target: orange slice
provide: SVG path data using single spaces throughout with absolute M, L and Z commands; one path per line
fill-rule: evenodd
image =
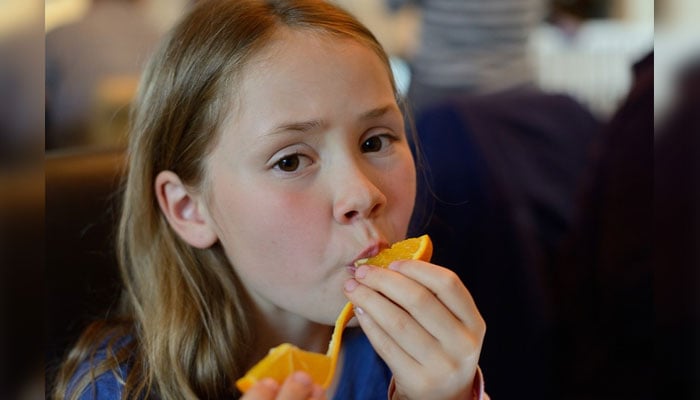
M 347 302 L 336 320 L 329 345 L 328 352 L 324 354 L 306 351 L 288 343 L 284 343 L 271 349 L 265 357 L 255 365 L 241 378 L 236 381 L 237 387 L 243 394 L 259 380 L 269 377 L 281 384 L 285 379 L 295 371 L 305 371 L 310 375 L 313 381 L 325 388 L 331 385 L 337 362 L 344 329 L 354 315 L 352 304 Z
M 373 257 L 356 262 L 356 266 L 366 264 L 386 268 L 393 262 L 399 260 L 415 260 L 430 261 L 433 249 L 431 240 L 428 235 L 424 235 L 414 238 L 410 238 L 397 242 L 387 249 L 385 249 Z
M 324 354 L 305 351 L 289 343 L 284 343 L 271 349 L 266 357 L 247 372 L 245 376 L 237 381 L 236 385 L 241 392 L 245 392 L 251 387 L 260 379 L 264 377 L 269 377 L 280 383 L 284 381 L 288 375 L 295 371 L 301 370 L 308 372 L 314 382 L 324 382 L 331 367 L 331 359 Z
M 237 388 L 244 393 L 260 380 L 269 377 L 281 384 L 292 373 L 299 370 L 307 372 L 311 377 L 313 381 L 325 388 L 329 387 L 333 380 L 340 350 L 344 328 L 354 315 L 352 303 L 347 303 L 337 318 L 327 353 L 323 354 L 305 351 L 289 343 L 284 343 L 271 349 L 267 355 L 247 372 L 244 376 L 236 381 Z M 407 259 L 429 261 L 432 255 L 432 242 L 427 234 L 416 238 L 411 238 L 398 242 L 371 258 L 359 261 L 356 265 L 367 264 L 386 268 L 392 261 Z

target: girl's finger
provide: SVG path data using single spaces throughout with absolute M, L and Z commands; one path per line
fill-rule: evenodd
M 311 400 L 327 400 L 327 398 L 324 388 L 319 385 L 314 385 L 310 399 Z
M 450 352 L 457 348 L 464 348 L 465 338 L 469 336 L 469 332 L 461 320 L 444 305 L 435 293 L 421 284 L 395 271 L 389 271 L 378 268 L 362 266 L 356 273 L 357 280 L 371 288 L 380 292 L 394 303 L 401 307 L 410 318 L 414 318 L 420 326 L 433 336 L 442 346 L 444 351 Z M 419 360 L 423 363 L 426 358 Z M 437 350 L 430 348 L 431 352 Z
M 360 307 L 356 307 L 355 314 L 360 326 L 378 355 L 386 362 L 395 377 L 404 376 L 409 376 L 420 367 L 416 360 L 395 342 L 393 338 L 386 333 L 377 323 L 374 317 Z
M 308 400 L 314 392 L 314 388 L 315 386 L 310 376 L 307 373 L 300 371 L 295 372 L 286 379 L 279 390 L 276 400 Z
M 397 272 L 419 283 L 435 294 L 440 301 L 465 325 L 471 329 L 475 329 L 480 330 L 484 329 L 484 322 L 471 295 L 459 277 L 452 271 L 446 268 L 437 266 L 423 261 L 394 261 L 388 269 Z
M 413 364 L 423 365 L 434 361 L 436 357 L 441 357 L 444 351 L 437 339 L 427 331 L 405 310 L 380 293 L 364 285 L 356 283 L 358 281 L 352 280 L 346 286 L 346 294 L 348 298 L 356 307 L 356 316 L 360 324 L 374 346 L 387 363 L 390 363 L 390 359 L 395 359 L 397 364 L 405 364 L 405 358 L 410 358 Z M 347 287 L 355 285 L 354 289 L 347 291 Z
M 274 399 L 279 389 L 279 384 L 274 380 L 270 378 L 266 378 L 259 381 L 252 386 L 241 398 L 241 400 L 269 400 Z

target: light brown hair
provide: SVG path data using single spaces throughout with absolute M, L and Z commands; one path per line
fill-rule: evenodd
M 384 63 L 394 85 L 388 57 L 374 36 L 354 18 L 335 6 L 319 0 L 217 0 L 199 2 L 171 32 L 144 72 L 132 115 L 129 150 L 129 166 L 123 194 L 123 206 L 118 234 L 117 249 L 124 286 L 122 317 L 114 321 L 97 323 L 87 330 L 64 363 L 55 392 L 57 398 L 64 399 L 69 385 L 74 386 L 70 398 L 74 398 L 100 374 L 128 363 L 129 373 L 125 381 L 123 398 L 149 397 L 153 395 L 166 399 L 218 398 L 234 393 L 233 383 L 250 364 L 251 333 L 249 322 L 247 294 L 219 244 L 203 250 L 190 247 L 171 229 L 159 208 L 153 187 L 156 175 L 165 169 L 175 172 L 186 186 L 196 191 L 206 191 L 205 159 L 218 141 L 223 120 L 235 101 L 246 101 L 236 96 L 243 69 L 268 43 L 279 26 L 358 41 L 374 50 Z M 109 355 L 86 375 L 76 378 L 76 371 L 97 349 L 106 347 Z M 126 345 L 117 341 L 124 336 L 131 339 Z

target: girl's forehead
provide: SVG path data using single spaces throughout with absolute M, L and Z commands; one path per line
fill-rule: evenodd
M 389 88 L 390 96 L 394 96 L 390 68 L 369 44 L 361 39 L 333 34 L 313 29 L 301 28 L 291 28 L 283 26 L 277 29 L 264 46 L 257 50 L 240 71 L 234 104 L 239 112 L 247 104 L 250 97 L 273 86 L 274 91 L 282 92 L 293 90 L 300 95 L 312 92 L 327 80 L 336 81 L 366 77 L 368 83 L 378 79 L 388 84 L 380 86 Z
M 246 69 L 251 70 L 255 70 L 262 64 L 271 62 L 273 63 L 288 62 L 299 51 L 329 53 L 337 51 L 342 51 L 353 45 L 361 45 L 368 49 L 371 47 L 358 38 L 349 36 L 342 36 L 318 29 L 310 28 L 296 28 L 285 26 L 279 26 L 260 50 L 252 56 L 250 61 Z M 289 52 L 290 48 L 294 48 L 295 52 Z
M 358 39 L 348 38 L 306 30 L 280 29 L 264 49 L 251 58 L 239 77 L 239 85 L 233 96 L 233 109 L 224 125 L 224 132 L 240 134 L 251 139 L 261 133 L 291 121 L 323 121 L 337 123 L 372 110 L 395 104 L 395 95 L 391 81 L 391 75 L 385 63 L 370 46 Z

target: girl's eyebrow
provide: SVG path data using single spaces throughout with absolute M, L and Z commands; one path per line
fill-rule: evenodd
M 313 120 L 286 122 L 278 125 L 269 131 L 265 136 L 273 135 L 285 132 L 292 131 L 303 133 L 311 131 L 325 125 L 324 120 L 318 119 L 311 119 Z M 393 105 L 389 104 L 384 106 L 375 108 L 365 112 L 359 115 L 358 121 L 365 121 L 379 118 L 397 108 Z
M 324 125 L 323 120 L 316 119 L 318 120 L 313 120 L 293 122 L 286 122 L 279 125 L 269 131 L 265 136 L 273 135 L 289 131 L 295 131 L 303 133 L 311 131 L 320 127 Z
M 364 121 L 378 118 L 383 116 L 396 107 L 392 104 L 389 104 L 382 107 L 379 107 L 368 111 L 361 114 L 358 120 Z

